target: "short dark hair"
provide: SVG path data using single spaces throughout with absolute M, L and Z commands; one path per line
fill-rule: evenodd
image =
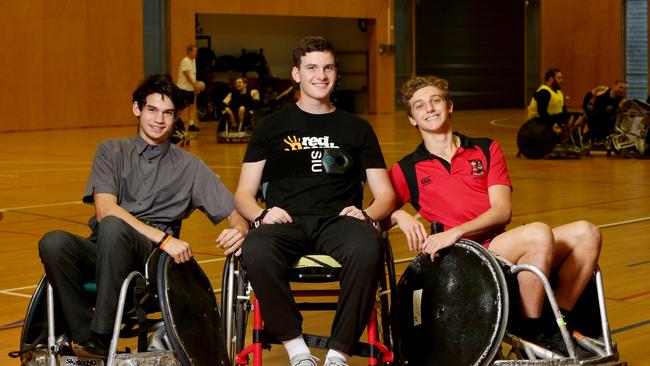
M 548 81 L 550 77 L 551 78 L 556 76 L 555 75 L 562 71 L 558 68 L 551 68 L 547 70 L 544 77 L 544 82 Z
M 194 49 L 198 47 L 194 44 L 189 44 L 191 45 L 188 45 L 186 49 L 186 53 L 188 53 Z
M 323 37 L 319 36 L 307 36 L 302 39 L 298 42 L 294 48 L 293 53 L 293 64 L 296 68 L 300 66 L 301 57 L 311 52 L 330 52 L 335 58 L 335 53 L 332 44 Z
M 139 108 L 141 109 L 146 106 L 146 99 L 149 95 L 158 93 L 165 97 L 170 98 L 176 110 L 178 111 L 184 108 L 185 106 L 181 91 L 176 85 L 169 74 L 154 74 L 144 79 L 138 86 L 132 95 L 132 102 L 137 102 Z
M 447 102 L 451 100 L 448 81 L 444 79 L 434 76 L 413 76 L 402 85 L 401 90 L 401 99 L 406 109 L 408 115 L 412 116 L 411 104 L 409 103 L 415 92 L 427 86 L 432 86 L 438 88 Z

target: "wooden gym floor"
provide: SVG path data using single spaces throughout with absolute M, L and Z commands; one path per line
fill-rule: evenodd
M 454 128 L 472 136 L 489 136 L 498 140 L 504 149 L 514 186 L 512 227 L 536 220 L 555 225 L 579 219 L 587 219 L 601 226 L 604 242 L 600 263 L 604 276 L 610 327 L 619 346 L 621 357 L 632 365 L 650 365 L 650 280 L 650 161 L 626 159 L 598 154 L 579 160 L 531 160 L 516 158 L 515 138 L 518 127 L 525 119 L 525 110 L 485 110 L 481 111 L 461 111 L 454 114 Z M 80 202 L 96 146 L 102 139 L 129 136 L 135 133 L 135 122 L 127 127 L 77 129 L 0 134 L 0 274 L 0 365 L 19 365 L 18 361 L 8 358 L 6 353 L 18 348 L 22 321 L 32 292 L 43 271 L 37 252 L 37 242 L 46 231 L 62 229 L 83 235 L 89 234 L 86 224 L 94 210 Z M 241 163 L 245 148 L 245 144 L 216 144 L 215 139 L 215 122 L 206 122 L 187 150 L 203 159 L 221 178 L 232 191 L 236 188 Z M 215 227 L 199 212 L 190 217 L 183 226 L 183 238 L 192 244 L 196 257 L 212 281 L 215 289 L 219 289 L 224 256 L 214 245 L 214 240 L 224 224 Z M 376 129 L 388 166 L 412 150 L 420 141 L 418 132 L 407 123 L 403 111 L 394 114 L 366 116 Z M 399 275 L 413 255 L 406 247 L 404 237 L 396 230 L 390 235 L 396 260 L 403 262 L 396 267 Z M 310 314 L 305 317 L 305 331 L 326 334 L 329 330 L 329 319 Z M 265 365 L 287 365 L 286 356 L 280 346 L 265 355 Z M 364 365 L 364 359 L 354 358 L 351 365 Z

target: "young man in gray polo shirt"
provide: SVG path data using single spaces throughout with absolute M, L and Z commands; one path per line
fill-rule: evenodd
M 168 138 L 178 110 L 183 104 L 178 88 L 168 75 L 154 75 L 143 81 L 133 93 L 133 113 L 139 120 L 138 136 L 102 141 L 96 152 L 83 200 L 95 206 L 95 216 L 90 219 L 91 237 L 85 238 L 62 231 L 48 232 L 39 243 L 39 252 L 47 275 L 57 293 L 71 338 L 75 342 L 74 351 L 78 356 L 105 357 L 113 327 L 120 287 L 124 279 L 132 270 L 143 269 L 149 254 L 157 246 L 170 255 L 176 263 L 187 262 L 192 256 L 190 244 L 178 238 L 181 222 L 198 207 L 215 225 L 226 218 L 231 226 L 217 237 L 217 246 L 225 249 L 227 255 L 239 251 L 249 224 L 236 212 L 232 195 L 205 163 L 171 143 Z M 83 288 L 84 282 L 97 281 L 98 292 L 96 304 L 90 302 Z

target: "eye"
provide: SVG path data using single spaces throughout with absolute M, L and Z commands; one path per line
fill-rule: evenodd
M 418 103 L 413 106 L 415 110 L 420 110 L 423 106 L 423 104 L 422 103 Z
M 164 114 L 165 117 L 172 117 L 174 115 L 174 111 L 168 110 L 169 111 L 165 111 Z
M 155 113 L 156 112 L 155 108 L 151 107 L 147 107 L 146 110 L 151 113 Z
M 317 68 L 313 65 L 310 65 L 306 66 L 306 69 L 310 71 L 312 71 L 316 69 Z
M 332 65 L 329 65 L 325 67 L 325 70 L 328 71 L 334 71 L 335 69 L 336 68 Z

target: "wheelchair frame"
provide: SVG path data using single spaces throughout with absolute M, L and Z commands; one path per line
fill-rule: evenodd
M 569 334 L 558 305 L 551 285 L 544 273 L 534 266 L 529 264 L 514 265 L 508 264 L 508 275 L 515 275 L 523 271 L 531 272 L 542 282 L 547 299 L 552 309 L 554 320 L 558 325 L 569 354 L 570 364 L 583 365 L 627 365 L 625 361 L 620 361 L 616 346 L 611 337 L 607 315 L 601 269 L 596 267 L 593 277 L 596 287 L 599 314 L 601 321 L 600 332 L 601 330 L 602 341 L 582 335 L 577 332 Z M 520 358 L 525 357 L 530 361 L 515 361 L 514 364 L 533 364 L 553 365 L 566 363 L 558 363 L 558 360 L 567 360 L 567 358 L 507 332 L 503 342 L 512 346 L 511 352 Z M 577 360 L 576 352 L 572 338 L 584 348 L 595 355 L 583 360 Z M 494 365 L 512 365 L 514 361 L 502 360 L 496 360 Z
M 253 353 L 253 366 L 261 366 L 263 348 L 270 349 L 271 344 L 282 344 L 263 331 L 263 322 L 259 305 L 257 299 L 251 300 L 253 294 L 251 286 L 245 275 L 245 271 L 238 260 L 231 255 L 226 259 L 222 280 L 222 305 L 225 321 L 227 349 L 232 365 L 249 365 L 249 355 Z M 395 358 L 393 347 L 393 336 L 389 315 L 390 305 L 393 301 L 393 290 L 396 285 L 394 264 L 392 252 L 386 233 L 382 233 L 384 249 L 384 269 L 380 278 L 375 309 L 371 314 L 366 330 L 368 342 L 358 342 L 351 355 L 368 357 L 368 365 L 392 365 Z M 337 302 L 303 302 L 297 304 L 301 311 L 316 310 L 336 310 Z M 338 289 L 332 290 L 292 290 L 294 297 L 338 296 Z M 329 337 L 307 334 L 302 334 L 309 347 L 326 349 Z M 339 280 L 335 274 L 327 273 L 323 275 L 311 275 L 306 279 L 292 278 L 291 282 L 333 282 Z M 246 346 L 245 337 L 248 319 L 248 313 L 253 309 L 253 342 Z
M 122 283 L 115 315 L 115 322 L 106 360 L 106 366 L 122 365 L 155 364 L 171 366 L 209 364 L 221 360 L 226 364 L 222 334 L 222 325 L 217 302 L 213 295 L 213 291 L 205 274 L 195 262 L 189 263 L 190 267 L 173 265 L 172 258 L 160 250 L 153 250 L 144 269 L 144 274 L 138 271 L 131 271 Z M 47 329 L 47 349 L 38 351 L 39 365 L 57 366 L 79 358 L 61 355 L 61 341 L 57 337 L 55 314 L 55 292 L 44 275 L 35 293 L 45 297 L 44 310 L 31 303 L 27 314 L 38 314 L 42 312 L 44 321 L 47 325 L 42 326 Z M 170 296 L 177 292 L 168 291 L 172 284 L 189 279 L 196 281 L 197 286 L 191 288 L 192 292 L 207 289 L 211 296 L 199 300 L 198 321 L 208 324 L 204 330 L 210 337 L 209 343 L 198 343 L 190 337 L 183 337 L 196 328 L 178 328 L 178 324 L 184 324 L 183 312 L 174 311 L 174 307 L 186 296 Z M 116 353 L 120 337 L 132 338 L 138 336 L 137 353 Z M 143 292 L 134 294 L 135 314 L 125 313 L 127 297 L 142 288 Z M 136 285 L 134 291 L 132 284 L 139 280 L 146 280 L 146 286 Z M 27 342 L 24 329 L 21 343 Z M 205 347 L 211 347 L 210 352 L 204 352 Z M 161 314 L 150 318 L 149 314 Z M 154 255 L 159 255 L 153 261 Z

